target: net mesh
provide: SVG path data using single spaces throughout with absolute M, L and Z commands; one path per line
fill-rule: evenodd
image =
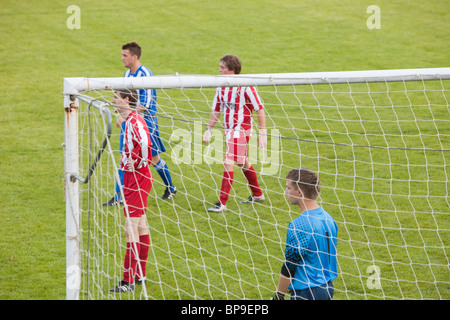
M 178 191 L 172 200 L 160 200 L 165 187 L 153 167 L 153 186 L 148 199 L 147 218 L 151 239 L 150 252 L 147 263 L 147 283 L 129 294 L 115 295 L 108 292 L 122 277 L 126 241 L 123 233 L 124 215 L 122 206 L 102 206 L 114 195 L 118 163 L 120 130 L 113 124 L 113 131 L 91 180 L 80 187 L 82 242 L 82 298 L 91 299 L 268 299 L 275 290 L 283 261 L 287 225 L 300 214 L 299 208 L 290 206 L 284 196 L 286 174 L 293 168 L 306 167 L 318 172 L 322 191 L 318 201 L 334 218 L 338 226 L 338 278 L 334 281 L 335 299 L 450 299 L 449 264 L 449 153 L 450 139 L 449 80 L 421 81 L 404 82 L 354 83 L 316 85 L 262 86 L 257 89 L 265 107 L 268 147 L 264 150 L 257 147 L 257 129 L 249 144 L 249 155 L 266 198 L 265 203 L 241 204 L 250 194 L 246 179 L 239 168 L 235 167 L 235 178 L 225 213 L 212 213 L 207 211 L 218 199 L 222 177 L 224 149 L 223 131 L 219 122 L 214 130 L 211 145 L 202 144 L 202 136 L 210 114 L 215 88 L 158 89 L 158 118 L 160 134 L 167 149 L 161 156 L 166 162 Z M 87 103 L 79 102 L 80 175 L 86 175 L 105 135 L 105 116 Z M 114 95 L 112 90 L 83 92 L 89 99 L 108 104 Z

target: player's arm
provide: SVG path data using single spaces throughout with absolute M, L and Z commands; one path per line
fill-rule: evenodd
M 140 148 L 139 144 L 136 144 L 133 149 L 133 150 L 130 151 L 127 158 L 127 166 L 128 170 L 132 171 L 136 170 L 136 168 L 140 160 L 139 154 L 140 150 Z
M 156 99 L 153 95 L 151 89 L 142 89 L 140 90 L 139 91 L 139 100 L 135 108 L 136 111 L 140 113 L 144 113 L 151 108 L 152 105 L 156 103 Z
M 133 147 L 128 144 L 128 140 L 130 139 L 129 132 L 130 128 L 127 126 L 125 126 L 124 133 L 124 145 L 126 145 L 124 148 L 124 153 L 123 151 L 122 157 L 125 157 L 126 159 L 126 166 L 129 171 L 133 171 L 134 169 L 133 149 Z
M 143 142 L 139 134 L 139 129 L 135 126 L 133 126 L 129 129 L 132 130 L 128 133 L 131 135 L 127 138 L 131 141 L 132 145 L 132 147 L 129 151 L 128 157 L 127 166 L 130 171 L 132 171 L 136 170 L 139 165 L 141 161 L 142 152 L 143 146 Z
M 217 122 L 220 116 L 221 112 L 216 110 L 213 110 L 211 113 L 208 123 L 207 127 L 203 136 L 203 142 L 208 143 L 209 143 L 212 133 L 212 129 Z
M 138 104 L 135 109 L 137 112 L 142 114 L 143 113 L 148 109 L 144 106 L 140 104 Z
M 296 264 L 291 262 L 291 261 L 286 260 L 283 264 L 281 270 L 279 279 L 276 291 L 273 297 L 272 296 L 272 300 L 283 300 L 285 295 L 289 288 L 289 286 L 293 277 L 295 273 L 296 268 Z
M 259 127 L 259 147 L 264 149 L 267 145 L 267 134 L 266 127 L 265 114 L 264 107 L 255 87 L 247 87 L 245 90 L 245 96 L 246 102 L 251 104 L 253 108 L 257 113 L 257 119 Z
M 262 148 L 266 147 L 267 145 L 267 134 L 265 118 L 265 113 L 264 109 L 259 109 L 257 112 L 257 117 L 259 128 L 259 134 L 260 132 L 259 139 L 259 147 Z
M 220 96 L 221 88 L 217 88 L 216 91 L 213 101 L 212 108 L 212 112 L 211 112 L 207 127 L 203 136 L 203 142 L 205 143 L 209 143 L 212 133 L 212 129 L 219 119 L 223 107 L 222 102 L 222 100 Z
M 301 264 L 302 258 L 302 254 L 305 252 L 306 248 L 304 245 L 304 240 L 299 240 L 299 236 L 292 232 L 288 232 L 286 237 L 285 260 L 282 266 L 279 280 L 276 291 L 272 299 L 275 300 L 283 300 L 286 293 L 287 292 L 292 279 L 294 277 L 297 267 Z M 290 223 L 287 230 L 293 230 L 295 229 L 292 223 Z
M 272 296 L 272 300 L 283 300 L 285 295 L 288 290 L 289 286 L 291 282 L 291 277 L 285 275 L 281 273 L 279 279 L 278 286 L 277 284 L 277 289 L 273 297 Z

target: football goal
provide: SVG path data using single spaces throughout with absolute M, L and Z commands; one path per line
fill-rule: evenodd
M 337 242 L 338 278 L 334 281 L 335 299 L 450 299 L 449 241 L 450 237 L 450 68 L 214 76 L 210 75 L 171 75 L 136 78 L 64 78 L 65 135 L 64 148 L 65 170 L 67 299 L 269 299 L 275 291 L 283 261 L 288 223 L 300 215 L 299 208 L 289 205 L 284 195 L 286 174 L 293 168 L 307 167 L 318 173 L 322 185 L 318 203 L 333 216 L 339 228 Z M 157 116 L 161 138 L 167 150 L 160 156 L 165 160 L 178 191 L 172 199 L 161 200 L 165 187 L 152 165 L 153 186 L 148 198 L 147 219 L 150 237 L 150 249 L 146 263 L 147 281 L 132 291 L 120 294 L 108 292 L 122 277 L 126 241 L 123 228 L 125 204 L 110 206 L 103 205 L 115 195 L 120 159 L 118 116 L 111 102 L 115 90 L 151 89 L 157 89 Z M 211 143 L 203 144 L 202 137 L 209 119 L 216 89 L 220 87 L 255 87 L 263 103 L 266 117 L 266 132 L 259 132 L 256 120 L 248 148 L 248 156 L 255 169 L 265 197 L 265 202 L 241 204 L 252 194 L 240 167 L 234 166 L 234 179 L 226 210 L 220 213 L 207 211 L 217 202 L 221 186 L 225 148 L 222 117 L 212 131 Z M 259 134 L 267 134 L 267 147 L 260 150 L 258 143 Z

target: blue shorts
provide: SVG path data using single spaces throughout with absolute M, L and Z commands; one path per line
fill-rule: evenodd
M 145 114 L 144 118 L 148 127 L 152 144 L 152 157 L 156 156 L 162 152 L 166 152 L 166 149 L 160 137 L 157 117 L 154 115 Z M 125 127 L 125 122 L 123 122 L 121 128 L 120 149 L 118 150 L 122 150 L 123 148 L 124 133 Z
M 144 118 L 147 124 L 149 130 L 150 136 L 152 143 L 152 155 L 153 157 L 161 153 L 166 151 L 166 149 L 160 137 L 157 117 L 154 115 L 150 115 L 146 114 Z
M 330 280 L 328 283 L 321 286 L 308 288 L 301 290 L 292 290 L 290 294 L 292 300 L 332 300 L 334 293 L 334 289 L 333 285 Z

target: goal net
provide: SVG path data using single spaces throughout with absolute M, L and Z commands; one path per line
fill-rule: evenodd
M 450 68 L 431 69 L 223 76 L 177 75 L 142 78 L 66 78 L 64 87 L 65 125 L 65 165 L 67 260 L 67 299 L 269 299 L 276 289 L 284 255 L 287 225 L 300 214 L 299 208 L 289 205 L 284 195 L 286 174 L 293 168 L 306 167 L 318 172 L 322 190 L 318 203 L 334 217 L 339 229 L 337 243 L 338 278 L 334 281 L 335 299 L 450 299 L 449 247 L 450 231 L 449 189 L 450 129 Z M 115 89 L 157 89 L 157 113 L 160 135 L 167 150 L 160 157 L 165 160 L 178 191 L 171 200 L 161 200 L 165 186 L 152 165 L 153 186 L 148 198 L 147 219 L 151 241 L 147 262 L 147 282 L 127 294 L 114 294 L 109 292 L 122 278 L 126 241 L 124 233 L 124 207 L 102 205 L 114 196 L 118 174 L 120 129 L 116 126 L 117 116 L 111 103 Z M 221 119 L 212 131 L 212 142 L 207 145 L 201 141 L 210 115 L 216 87 L 255 86 L 265 107 L 268 144 L 263 150 L 258 147 L 258 127 L 254 116 L 254 131 L 248 147 L 250 161 L 256 170 L 265 198 L 264 203 L 240 204 L 252 194 L 239 166 L 234 168 L 234 179 L 226 212 L 216 213 L 206 211 L 218 201 L 223 173 L 224 139 Z

